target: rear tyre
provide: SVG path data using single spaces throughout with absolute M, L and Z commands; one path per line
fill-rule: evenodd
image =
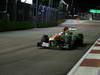
M 79 46 L 83 46 L 84 37 L 83 34 L 78 34 L 77 41 Z

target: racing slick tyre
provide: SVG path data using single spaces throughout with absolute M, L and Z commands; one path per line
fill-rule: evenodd
M 72 44 L 74 48 L 79 46 L 83 46 L 83 41 L 84 37 L 83 34 L 76 34 L 78 35 L 73 36 Z
M 38 48 L 39 47 L 42 47 L 43 43 L 49 43 L 49 39 L 48 35 L 43 35 L 40 42 L 37 43 Z
M 77 35 L 73 36 L 72 43 L 73 44 L 71 44 L 73 48 L 76 48 L 78 46 L 77 42 L 78 44 L 77 40 L 77 36 L 75 36 Z
M 83 34 L 78 34 L 77 41 L 78 42 L 78 46 L 83 46 L 83 42 L 84 38 Z
M 38 42 L 37 45 L 37 47 L 42 47 L 42 42 Z

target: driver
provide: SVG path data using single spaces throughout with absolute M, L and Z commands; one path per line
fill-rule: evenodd
M 49 40 L 54 40 L 55 38 L 55 40 L 60 38 L 60 36 L 63 36 L 68 34 L 69 32 L 70 34 L 69 28 L 66 26 L 65 26 L 62 31 L 62 32 L 59 33 L 50 37 L 49 36 Z

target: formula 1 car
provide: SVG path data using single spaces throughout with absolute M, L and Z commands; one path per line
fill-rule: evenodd
M 84 37 L 82 33 L 77 33 L 69 32 L 71 33 L 67 33 L 67 35 L 59 35 L 59 33 L 51 35 L 47 34 L 49 35 L 43 35 L 41 39 L 37 44 L 38 47 L 45 48 L 54 48 L 67 49 L 73 49 L 79 46 L 82 46 L 83 44 Z

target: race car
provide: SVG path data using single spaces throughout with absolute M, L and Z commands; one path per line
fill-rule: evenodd
M 82 46 L 84 41 L 84 37 L 82 33 L 76 33 L 70 32 L 64 35 L 60 35 L 60 32 L 57 33 L 52 35 L 47 34 L 49 35 L 43 35 L 41 39 L 37 44 L 38 47 L 45 48 L 54 48 L 67 49 L 73 49 L 79 46 Z

